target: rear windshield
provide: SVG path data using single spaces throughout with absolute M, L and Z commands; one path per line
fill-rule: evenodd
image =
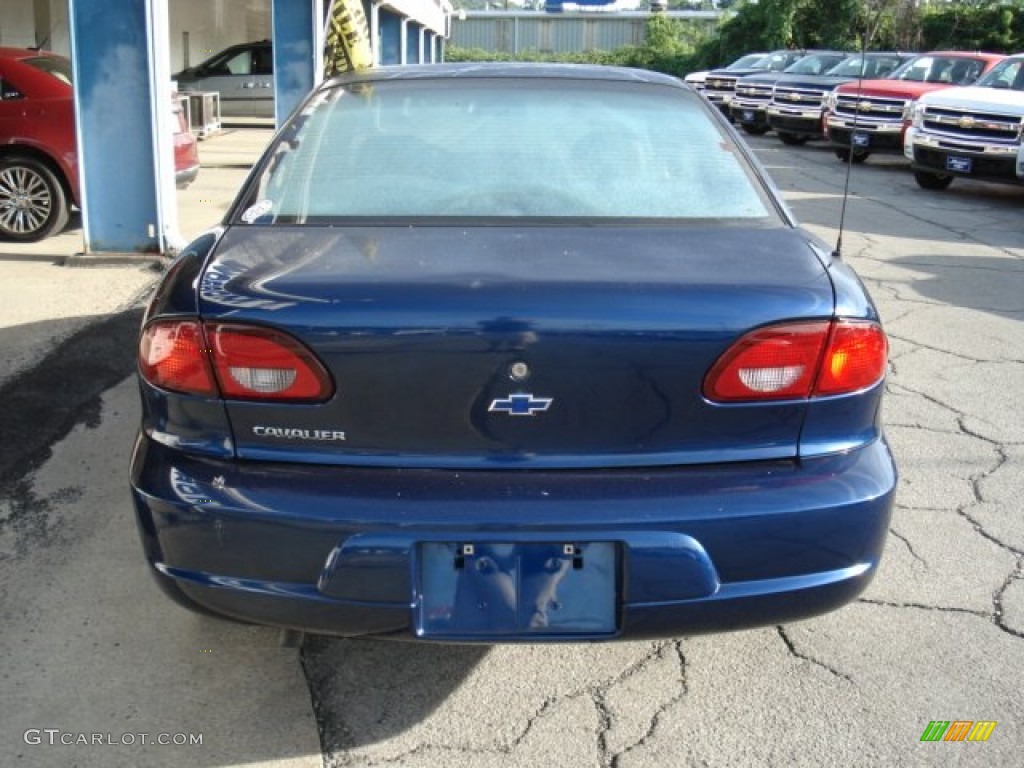
M 69 85 L 73 84 L 72 73 L 70 63 L 68 60 L 58 56 L 40 56 L 22 60 L 24 63 L 49 74 Z
M 419 217 L 685 219 L 774 219 L 777 215 L 732 140 L 694 96 L 667 86 L 580 80 L 528 79 L 429 79 L 376 82 L 331 88 L 321 93 L 282 134 L 240 219 L 248 223 L 310 223 L 342 217 Z

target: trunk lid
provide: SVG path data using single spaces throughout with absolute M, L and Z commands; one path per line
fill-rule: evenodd
M 502 466 L 528 468 L 661 465 L 795 457 L 806 404 L 716 405 L 703 400 L 702 379 L 719 356 L 749 329 L 777 321 L 832 316 L 834 303 L 832 283 L 806 236 L 793 228 L 742 226 L 714 227 L 337 227 L 234 227 L 227 231 L 199 284 L 203 319 L 258 323 L 285 330 L 306 344 L 327 367 L 336 384 L 336 396 L 324 404 L 226 403 L 240 458 L 366 465 L 470 468 Z

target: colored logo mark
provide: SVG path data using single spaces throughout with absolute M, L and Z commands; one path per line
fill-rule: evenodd
M 997 721 L 930 721 L 919 741 L 935 742 L 940 741 L 955 741 L 959 742 L 966 741 L 982 742 L 988 740 L 997 724 Z
M 488 410 L 492 412 L 502 412 L 514 416 L 532 416 L 536 413 L 547 411 L 553 402 L 552 398 L 536 398 L 531 394 L 514 394 L 506 398 L 501 398 L 493 400 Z

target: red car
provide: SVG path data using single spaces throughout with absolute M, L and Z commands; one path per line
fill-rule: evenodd
M 66 58 L 46 52 L 11 48 L 0 48 L 0 237 L 25 242 L 40 240 L 63 229 L 67 222 L 71 205 L 79 205 L 80 184 L 76 145 L 71 65 Z M 175 105 L 175 169 L 178 188 L 186 187 L 198 175 L 199 163 L 195 137 L 189 131 L 180 107 Z

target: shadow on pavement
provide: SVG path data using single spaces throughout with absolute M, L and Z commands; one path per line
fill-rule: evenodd
M 50 447 L 62 439 L 78 424 L 94 425 L 98 421 L 101 394 L 135 371 L 137 340 L 143 309 L 134 308 L 91 322 L 51 350 L 38 364 L 0 386 L 0 433 L 5 437 L 0 443 L 0 489 L 18 481 L 47 459 Z M 27 335 L 42 339 L 59 334 L 73 319 L 64 319 L 0 329 L 0 347 L 16 347 L 18 338 Z
M 956 244 L 967 240 L 999 248 L 1024 248 L 1024 229 L 1020 222 L 1024 187 L 989 183 L 958 177 L 946 191 L 922 190 L 916 183 L 908 161 L 896 155 L 877 155 L 851 169 L 845 231 L 849 233 Z M 836 159 L 831 149 L 821 142 L 794 149 L 784 148 L 769 136 L 750 143 L 799 220 L 805 224 L 836 230 L 839 223 L 847 166 Z
M 989 313 L 1015 320 L 1024 320 L 1024 263 L 1018 260 L 976 256 L 922 255 L 892 258 L 889 264 L 917 274 L 909 280 L 914 290 L 923 297 L 946 304 Z
M 385 741 L 421 723 L 451 695 L 486 656 L 490 648 L 484 645 L 449 645 L 380 640 L 355 640 L 310 636 L 303 646 L 301 658 L 309 685 L 324 754 L 329 755 Z

